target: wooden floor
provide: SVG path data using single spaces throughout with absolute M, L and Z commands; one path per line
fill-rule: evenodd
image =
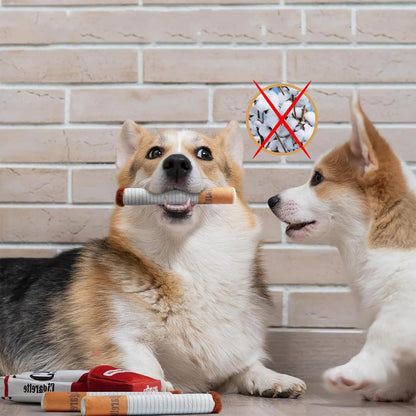
M 403 416 L 416 414 L 416 402 L 406 403 L 378 403 L 364 402 L 357 396 L 329 394 L 323 390 L 319 384 L 308 385 L 308 392 L 300 399 L 271 399 L 233 395 L 222 395 L 223 407 L 222 416 L 292 416 Z M 27 405 L 0 401 L 0 416 L 30 416 L 44 414 L 39 405 Z M 59 413 L 47 413 L 51 415 L 67 416 L 71 413 Z

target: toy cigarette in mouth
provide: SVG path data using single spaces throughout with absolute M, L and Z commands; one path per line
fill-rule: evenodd
M 122 207 L 126 205 L 161 205 L 167 210 L 180 213 L 189 211 L 195 204 L 233 204 L 236 197 L 236 190 L 232 187 L 227 187 L 223 188 L 210 188 L 205 190 L 200 193 L 190 193 L 178 190 L 174 190 L 159 194 L 152 193 L 143 188 L 118 188 L 116 195 L 116 204 Z

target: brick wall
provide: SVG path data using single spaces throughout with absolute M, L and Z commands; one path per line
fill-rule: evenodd
M 416 1 L 402 0 L 355 1 L 349 0 L 268 0 L 70 0 L 0 0 L 0 256 L 50 256 L 95 237 L 105 236 L 115 188 L 114 149 L 121 122 L 130 117 L 152 129 L 167 127 L 190 127 L 212 134 L 232 119 L 238 119 L 244 128 L 245 111 L 256 90 L 251 81 L 255 79 L 264 86 L 278 82 L 289 82 L 301 86 L 312 79 L 309 93 L 316 103 L 320 122 L 317 134 L 308 149 L 314 160 L 320 153 L 349 137 L 349 98 L 354 90 L 359 90 L 364 109 L 404 159 L 416 168 L 415 122 L 416 86 Z M 305 182 L 311 167 L 302 152 L 285 159 L 265 154 L 251 160 L 255 147 L 246 134 L 245 188 L 248 199 L 264 223 L 264 257 L 268 281 L 275 303 L 275 314 L 270 318 L 272 356 L 279 361 L 279 368 L 312 377 L 314 371 L 349 355 L 362 341 L 346 279 L 336 250 L 332 247 L 293 244 L 286 241 L 282 226 L 268 210 L 265 201 L 279 190 Z M 326 354 L 318 360 L 299 359 L 317 346 Z

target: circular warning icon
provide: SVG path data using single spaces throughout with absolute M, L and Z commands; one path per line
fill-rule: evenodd
M 270 153 L 280 155 L 288 155 L 296 152 L 308 145 L 313 137 L 316 131 L 318 119 L 315 105 L 309 95 L 300 88 L 289 84 L 274 84 L 265 88 L 252 99 L 249 105 L 246 115 L 246 124 L 250 136 L 258 146 L 263 146 L 263 150 Z

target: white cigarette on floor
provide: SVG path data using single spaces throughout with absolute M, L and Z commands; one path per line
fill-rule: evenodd
M 222 405 L 220 395 L 214 392 L 204 394 L 182 394 L 160 395 L 156 394 L 152 395 L 96 396 L 85 396 L 81 402 L 81 412 L 82 416 L 116 416 L 139 415 L 197 414 L 218 413 L 222 410 Z
M 216 187 L 207 189 L 199 193 L 190 193 L 178 190 L 174 190 L 158 194 L 152 193 L 143 188 L 118 188 L 116 195 L 116 204 L 121 207 L 127 205 L 162 205 L 165 203 L 176 205 L 183 204 L 189 200 L 192 205 L 199 204 L 233 204 L 236 198 L 236 192 L 234 187 Z
M 48 392 L 44 393 L 41 404 L 42 410 L 49 412 L 79 412 L 81 409 L 81 402 L 84 397 L 89 396 L 113 396 L 146 395 L 164 395 L 179 394 L 182 392 L 176 391 L 172 392 Z
M 0 377 L 0 397 L 6 400 L 10 400 L 18 402 L 25 402 L 40 403 L 45 392 L 54 392 L 58 391 L 65 392 L 70 392 L 73 384 L 77 382 L 88 371 L 84 370 L 60 370 L 52 372 L 28 372 Z

